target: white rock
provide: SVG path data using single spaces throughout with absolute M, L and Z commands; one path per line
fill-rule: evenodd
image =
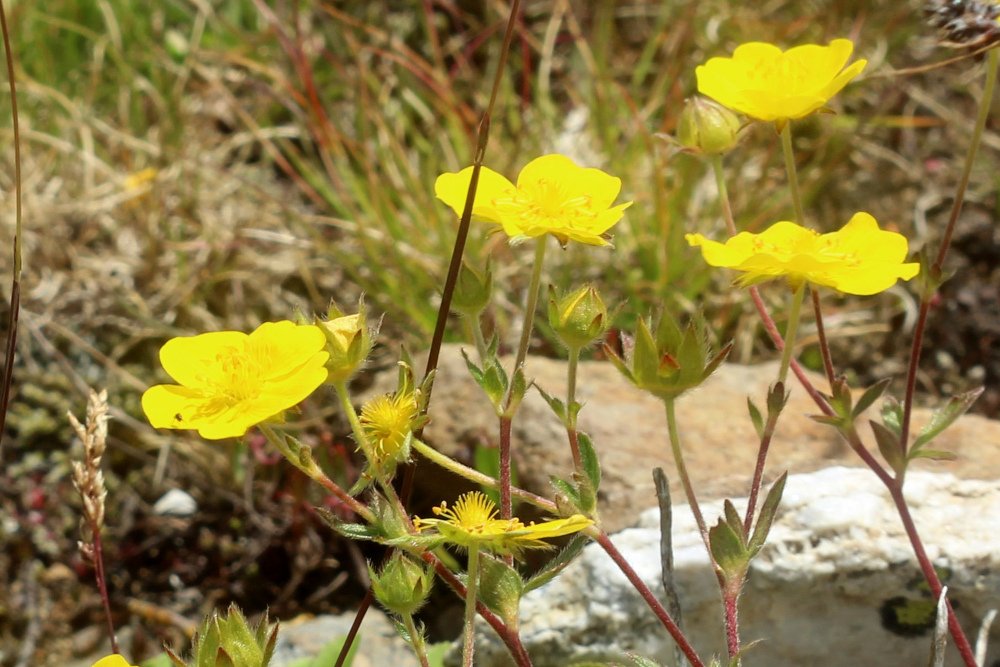
M 179 489 L 171 489 L 158 499 L 153 507 L 153 512 L 158 515 L 164 516 L 187 517 L 194 515 L 198 508 L 197 503 L 191 495 Z
M 880 610 L 891 599 L 929 600 L 901 523 L 885 490 L 870 471 L 837 467 L 790 477 L 766 548 L 755 558 L 739 610 L 743 642 L 762 640 L 745 655 L 744 665 L 845 667 L 927 665 L 930 636 L 906 636 L 883 625 Z M 521 636 L 537 667 L 559 667 L 583 660 L 622 661 L 629 650 L 672 665 L 673 642 L 600 546 L 593 544 L 555 581 L 523 599 Z M 973 637 L 986 610 L 1000 605 L 1000 483 L 958 479 L 949 475 L 913 471 L 907 478 L 907 494 L 915 520 L 932 559 L 943 572 L 965 630 Z M 687 505 L 674 508 L 675 574 L 686 632 L 703 659 L 724 652 L 720 593 Z M 658 510 L 643 512 L 638 527 L 613 535 L 613 542 L 661 600 Z M 476 664 L 487 667 L 511 664 L 499 643 L 485 634 Z M 712 526 L 721 512 L 721 502 L 703 503 L 707 522 Z M 948 665 L 960 665 L 953 648 L 949 648 Z M 993 649 L 985 664 L 991 664 L 1000 651 Z M 742 514 L 745 501 L 735 503 Z

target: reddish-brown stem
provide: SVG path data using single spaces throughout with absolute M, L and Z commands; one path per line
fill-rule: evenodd
M 510 519 L 512 514 L 511 488 L 512 484 L 511 473 L 511 440 L 512 418 L 504 415 L 500 420 L 499 468 L 500 515 L 502 519 Z
M 891 496 L 924 576 L 931 590 L 932 595 L 935 600 L 940 598 L 942 590 L 942 585 L 932 563 L 927 555 L 918 533 L 903 493 L 901 479 L 887 485 Z M 946 600 L 948 611 L 948 625 L 955 645 L 966 667 L 976 667 L 978 663 L 975 658 L 975 653 L 957 619 L 950 601 Z
M 705 667 L 695 651 L 683 633 L 660 602 L 614 545 L 607 534 L 600 530 L 595 539 L 619 568 L 643 599 L 674 640 L 692 667 Z
M 813 306 L 815 322 L 817 329 L 818 340 L 825 372 L 831 388 L 835 380 L 835 372 L 832 361 L 831 353 L 826 336 L 819 297 L 818 290 L 810 288 L 811 297 Z
M 756 287 L 750 287 L 749 292 L 760 317 L 763 325 L 773 343 L 779 351 L 784 351 L 784 341 L 774 321 L 771 317 Z M 834 413 L 825 399 L 813 385 L 798 362 L 793 357 L 789 365 L 803 388 L 825 414 L 830 415 Z
M 780 413 L 769 411 L 760 443 L 752 482 L 749 494 L 747 508 L 744 523 L 744 531 L 748 536 L 752 528 L 757 499 L 762 483 L 762 478 L 770 443 L 772 439 L 778 417 Z
M 900 446 L 905 457 L 908 450 L 908 443 L 912 413 L 913 398 L 916 390 L 916 379 L 921 355 L 923 336 L 929 311 L 930 302 L 925 297 L 920 304 L 916 324 L 914 329 L 904 392 L 903 411 L 900 433 Z
M 92 521 L 90 527 L 93 538 L 93 556 L 96 584 L 98 588 L 104 610 L 112 652 L 116 654 L 120 653 L 119 646 L 114 627 L 110 605 L 110 600 L 107 588 L 104 566 L 102 540 L 100 530 L 100 526 Z
M 567 428 L 567 436 L 574 464 L 574 468 L 577 472 L 582 471 L 582 460 L 579 447 L 579 442 L 577 429 L 573 426 Z
M 740 644 L 738 618 L 738 600 L 740 592 L 738 588 L 734 591 L 729 591 L 727 586 L 723 591 L 727 646 L 728 656 L 732 658 L 738 655 L 740 651 Z
M 513 631 L 497 616 L 484 605 L 481 601 L 477 601 L 476 606 L 477 612 L 495 631 L 507 647 L 518 667 L 531 667 L 531 660 L 519 637 L 518 633 Z M 454 590 L 459 597 L 464 599 L 466 594 L 466 588 L 459 580 L 439 559 L 429 552 L 424 552 L 420 557 L 426 562 L 434 567 L 436 572 L 447 585 Z

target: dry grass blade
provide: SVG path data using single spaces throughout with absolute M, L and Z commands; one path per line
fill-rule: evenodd
M 15 231 L 13 247 L 13 274 L 8 317 L 7 336 L 3 373 L 0 379 L 0 453 L 2 453 L 3 436 L 13 377 L 13 367 L 16 344 L 20 296 L 20 282 L 22 265 L 21 250 L 22 227 L 20 135 L 19 129 L 13 59 L 5 9 L 2 0 L 0 0 L 0 29 L 2 33 L 5 51 L 11 106 L 15 168 Z

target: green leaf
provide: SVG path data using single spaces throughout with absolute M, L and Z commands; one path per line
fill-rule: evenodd
M 627 654 L 635 667 L 664 667 L 661 664 L 651 659 L 632 653 Z
M 920 432 L 914 442 L 913 449 L 918 449 L 924 446 L 946 429 L 968 410 L 983 392 L 985 388 L 982 387 L 954 396 L 942 407 L 934 411 L 931 420 Z
M 787 477 L 787 470 L 772 484 L 762 505 L 751 536 L 748 547 L 751 557 L 757 554 L 765 543 L 781 500 Z
M 903 410 L 898 400 L 891 396 L 886 396 L 881 408 L 882 424 L 894 434 L 897 438 L 901 436 L 902 430 Z
M 497 614 L 509 625 L 516 625 L 518 617 L 520 599 L 524 589 L 524 583 L 517 571 L 501 559 L 483 553 L 480 562 L 479 597 L 485 605 Z
M 743 529 L 743 521 L 732 502 L 727 498 L 724 502 L 724 513 L 726 521 L 740 539 L 741 545 L 746 546 L 746 536 Z
M 768 420 L 775 422 L 787 403 L 790 394 L 786 391 L 784 383 L 780 382 L 775 382 L 769 389 L 767 399 Z
M 358 524 L 345 522 L 327 508 L 317 507 L 316 510 L 322 519 L 334 530 L 340 534 L 351 539 L 362 540 L 376 541 L 385 536 L 380 531 L 367 524 Z
M 886 378 L 877 382 L 865 390 L 852 410 L 852 417 L 856 419 L 882 396 L 891 381 L 891 378 Z
M 444 660 L 446 655 L 452 646 L 452 642 L 437 642 L 427 646 L 426 654 L 427 656 L 429 667 L 444 667 Z
M 923 448 L 911 450 L 908 456 L 910 460 L 921 458 L 950 461 L 958 458 L 956 454 L 952 452 L 944 450 L 929 449 L 922 447 Z
M 602 472 L 593 443 L 589 435 L 581 431 L 577 433 L 578 446 L 581 458 L 581 464 L 595 494 L 600 486 Z
M 140 663 L 140 667 L 170 667 L 175 664 L 167 653 L 161 653 L 146 660 Z
M 729 582 L 740 580 L 745 574 L 749 559 L 748 553 L 739 536 L 728 523 L 720 519 L 716 525 L 709 530 L 709 542 L 713 558 L 726 577 Z
M 550 482 L 557 494 L 562 496 L 575 507 L 579 507 L 580 499 L 577 489 L 570 483 L 560 478 L 554 476 L 550 478 Z
M 526 393 L 528 385 L 524 372 L 523 365 L 515 369 L 512 382 L 510 388 L 510 394 L 508 403 L 504 412 L 504 416 L 512 417 L 516 412 Z M 506 385 L 506 376 L 503 377 Z
M 760 411 L 748 395 L 747 400 L 748 411 L 752 422 L 758 437 L 758 439 L 762 439 L 764 434 L 764 424 L 763 417 Z
M 532 382 L 532 384 L 549 406 L 555 415 L 559 418 L 560 422 L 566 425 L 567 423 L 567 413 L 565 405 L 562 400 L 549 394 L 536 383 Z
M 481 444 L 477 444 L 473 450 L 473 465 L 476 470 L 495 479 L 499 478 L 500 464 L 500 453 L 498 448 Z M 500 497 L 499 490 L 481 484 L 480 490 L 498 506 L 500 502 Z
M 562 549 L 537 572 L 525 582 L 524 592 L 536 589 L 549 582 L 570 564 L 580 553 L 588 541 L 587 537 L 577 533 L 572 538 L 566 546 Z
M 288 667 L 330 667 L 335 664 L 344 644 L 346 637 L 342 636 L 336 638 L 324 645 L 320 652 L 313 657 L 301 658 L 291 663 Z M 357 649 L 362 643 L 363 634 L 357 634 L 344 663 L 344 667 L 349 667 L 353 662 Z
M 894 433 L 891 429 L 881 423 L 871 420 L 869 421 L 879 449 L 883 457 L 893 470 L 898 474 L 905 470 L 906 464 L 900 445 L 899 435 Z

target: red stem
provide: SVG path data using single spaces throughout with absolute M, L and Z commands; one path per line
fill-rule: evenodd
M 509 416 L 500 417 L 499 471 L 500 515 L 502 519 L 510 519 L 512 515 L 511 484 L 511 438 L 512 420 Z
M 748 502 L 744 523 L 744 531 L 748 536 L 751 532 L 757 499 L 762 483 L 762 478 L 769 446 L 771 442 L 779 413 L 773 413 L 769 412 L 768 417 L 760 443 L 753 479 L 749 493 Z
M 923 574 L 930 588 L 934 599 L 938 600 L 941 596 L 942 586 L 932 563 L 927 555 L 914 523 L 907 503 L 903 494 L 901 480 L 887 485 Z M 951 602 L 946 599 L 948 611 L 948 624 L 954 643 L 967 667 L 977 667 L 975 653 L 960 625 L 954 612 Z
M 532 667 L 531 659 L 523 645 L 517 632 L 512 631 L 502 620 L 485 606 L 482 602 L 477 600 L 476 606 L 478 614 L 492 627 L 507 647 L 518 667 Z M 431 552 L 424 552 L 420 557 L 426 562 L 433 565 L 437 573 L 460 598 L 464 599 L 466 594 L 466 588 L 452 572 L 437 558 Z
M 726 623 L 727 652 L 730 658 L 737 656 L 740 651 L 740 643 L 738 625 L 738 606 L 739 590 L 732 592 L 724 590 L 724 608 Z
M 610 540 L 609 536 L 601 530 L 595 539 L 616 564 L 647 604 L 657 618 L 663 625 L 674 640 L 692 667 L 705 667 L 692 646 L 666 610 L 656 597 Z
M 103 559 L 102 541 L 99 526 L 91 522 L 91 532 L 93 536 L 93 558 L 95 570 L 95 578 L 102 602 L 105 614 L 109 637 L 113 654 L 119 654 L 120 650 L 114 627 L 110 606 L 110 599 L 107 590 Z
M 835 372 L 832 361 L 831 353 L 826 336 L 820 304 L 818 291 L 810 286 L 810 291 L 812 300 L 819 344 L 825 371 L 828 381 L 832 388 L 835 380 Z

